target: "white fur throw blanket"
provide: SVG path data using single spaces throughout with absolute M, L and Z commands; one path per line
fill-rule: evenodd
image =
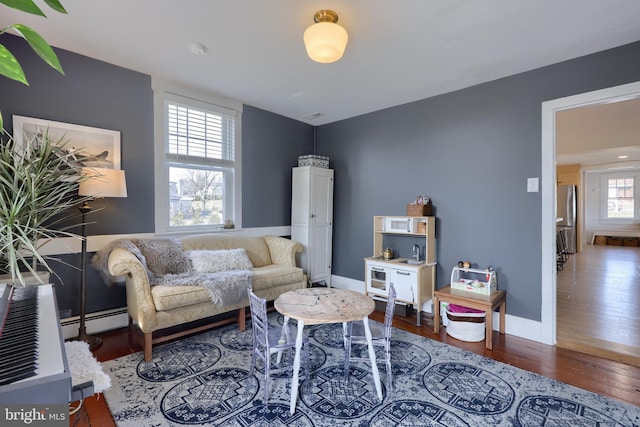
M 161 277 L 157 283 L 158 285 L 173 286 L 201 286 L 206 289 L 213 303 L 220 306 L 229 305 L 234 305 L 247 298 L 247 289 L 252 289 L 253 273 L 248 270 L 232 270 L 212 273 L 168 274 Z

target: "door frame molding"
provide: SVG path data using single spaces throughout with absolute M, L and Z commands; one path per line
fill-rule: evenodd
M 640 81 L 542 102 L 541 186 L 541 289 L 542 293 L 541 308 L 540 341 L 546 344 L 555 345 L 557 341 L 556 326 L 557 275 L 555 243 L 556 163 L 556 142 L 555 138 L 556 120 L 556 112 L 584 106 L 612 103 L 640 97 Z

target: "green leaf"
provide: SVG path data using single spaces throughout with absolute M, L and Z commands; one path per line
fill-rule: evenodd
M 57 0 L 45 0 L 46 4 L 54 10 L 61 13 L 67 14 L 67 12 L 60 2 Z
M 0 4 L 3 4 L 11 8 L 35 15 L 46 16 L 38 6 L 31 0 L 0 0 Z
M 0 112 L 0 135 L 4 134 L 3 119 L 1 111 Z
M 24 72 L 17 60 L 11 52 L 4 46 L 0 44 L 0 74 L 12 79 L 20 82 L 26 85 L 28 85 Z
M 36 32 L 27 26 L 20 24 L 15 24 L 13 27 L 22 35 L 32 48 L 46 63 L 59 72 L 64 75 L 63 71 L 56 54 L 46 41 Z

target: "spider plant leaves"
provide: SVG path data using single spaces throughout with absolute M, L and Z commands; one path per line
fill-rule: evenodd
M 52 141 L 47 132 L 30 138 L 25 137 L 24 142 L 20 145 L 11 137 L 0 145 L 0 268 L 11 275 L 13 280 L 24 284 L 23 274 L 35 272 L 34 261 L 52 273 L 48 263 L 51 258 L 42 256 L 38 251 L 43 242 L 58 237 L 81 237 L 68 231 L 72 226 L 62 227 L 62 223 L 79 214 L 71 210 L 88 198 L 77 198 L 78 187 L 82 179 L 81 168 L 73 160 L 74 150 L 67 149 L 64 141 Z

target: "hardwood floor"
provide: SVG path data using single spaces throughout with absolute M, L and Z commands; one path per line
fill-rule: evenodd
M 567 348 L 640 366 L 640 248 L 632 247 L 597 245 L 584 245 L 582 251 L 570 256 L 562 271 L 557 272 L 557 339 L 559 347 Z
M 640 406 L 640 367 L 571 350 L 542 344 L 513 336 L 502 335 L 494 331 L 493 338 L 493 350 L 486 350 L 484 342 L 472 343 L 456 340 L 446 334 L 446 328 L 441 328 L 440 334 L 433 334 L 433 320 L 425 317 L 420 328 L 415 325 L 415 314 L 411 316 L 394 318 L 394 326 L 422 336 L 449 344 L 522 369 L 540 374 L 581 388 Z M 102 346 L 95 350 L 94 354 L 99 361 L 104 361 L 141 351 L 140 334 L 125 328 L 100 334 L 104 341 Z M 76 416 L 80 418 L 77 425 L 107 427 L 115 425 L 103 395 L 99 395 L 85 400 L 85 408 L 70 419 L 70 426 L 74 425 Z M 374 312 L 371 318 L 383 322 L 384 313 Z

